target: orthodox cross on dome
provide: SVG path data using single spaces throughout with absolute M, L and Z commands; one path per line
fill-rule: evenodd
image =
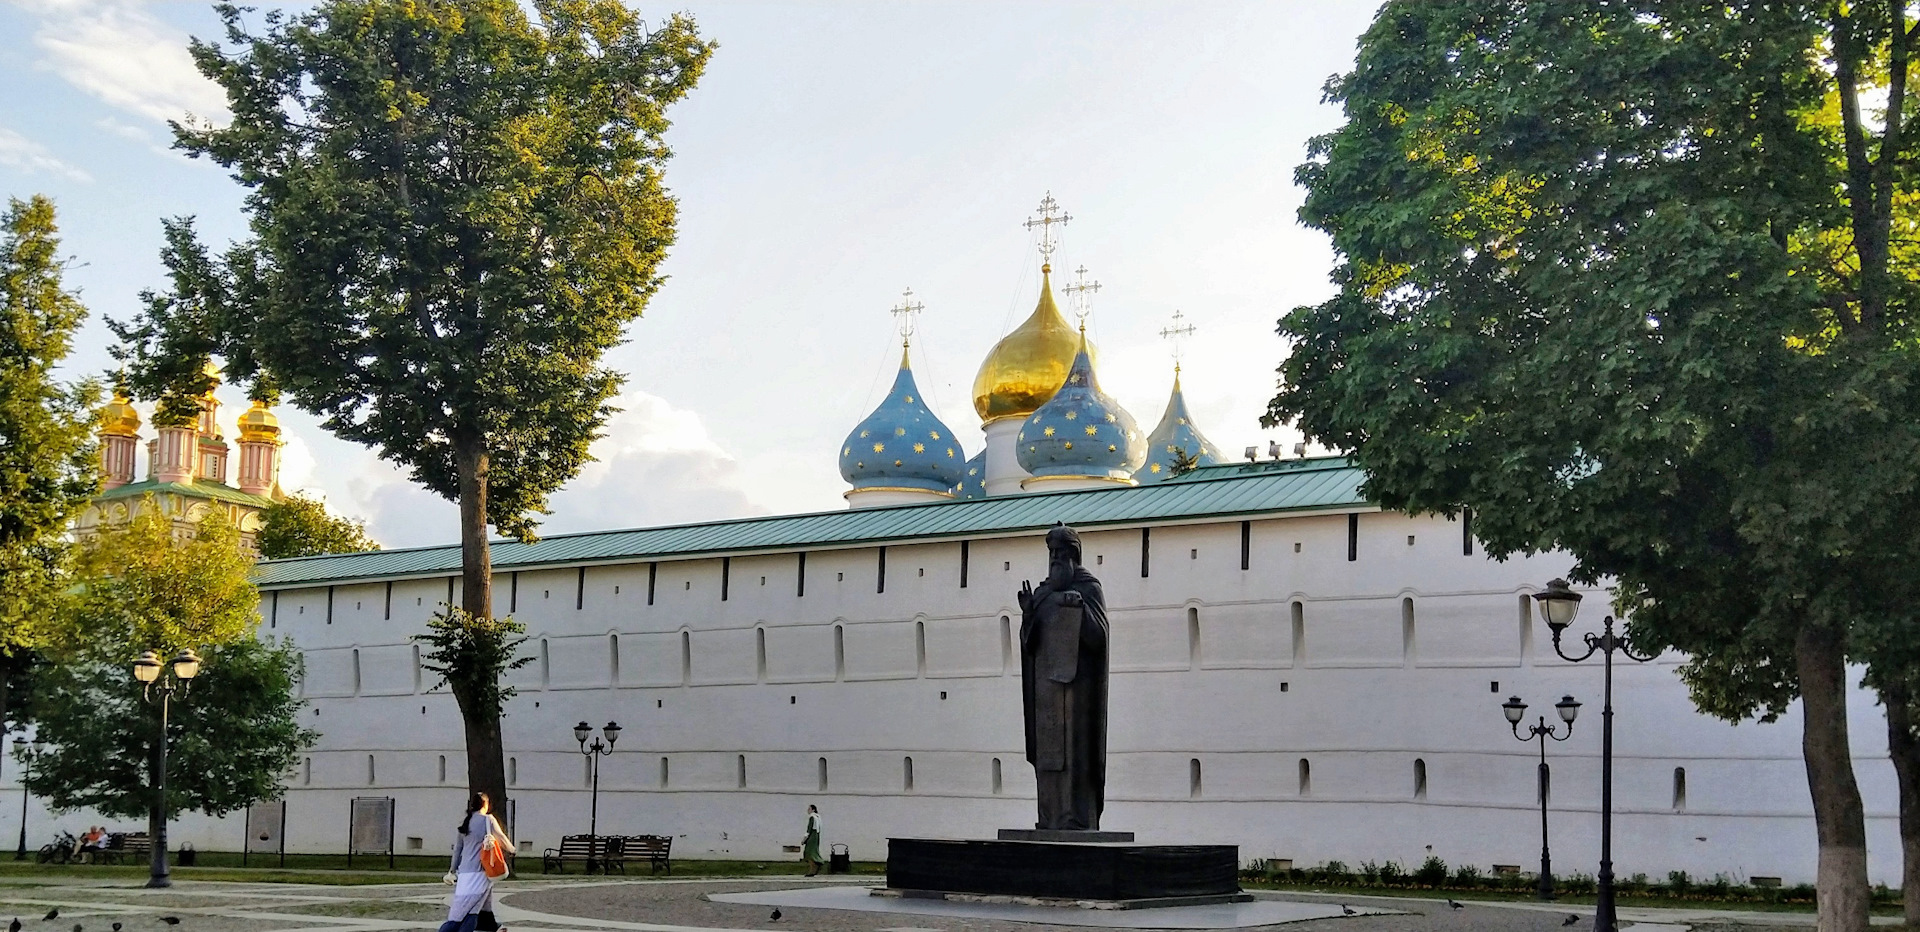
M 1062 290 L 1072 297 L 1075 315 L 1083 331 L 1087 320 L 1091 310 L 1091 295 L 1098 292 L 1103 286 L 1097 281 L 1087 282 L 1086 277 L 1088 269 L 1083 265 L 1075 270 L 1076 279 L 1074 283 L 1064 286 Z
M 1041 229 L 1039 250 L 1043 258 L 1043 267 L 1050 270 L 1050 259 L 1057 246 L 1052 226 L 1056 224 L 1063 226 L 1071 220 L 1071 216 L 1060 209 L 1058 204 L 1048 191 L 1039 206 L 1040 217 L 1025 221 L 1023 225 L 1030 229 L 1037 227 Z
M 1171 324 L 1160 331 L 1160 336 L 1171 343 L 1171 354 L 1174 360 L 1176 373 L 1180 371 L 1185 342 L 1189 338 L 1196 332 L 1196 327 L 1190 323 L 1185 323 L 1184 313 L 1177 309 L 1173 314 Z
M 889 310 L 898 320 L 897 328 L 904 346 L 908 345 L 915 328 L 914 322 L 915 316 L 925 310 L 924 304 L 915 301 L 913 293 L 910 287 L 903 292 L 903 301 Z

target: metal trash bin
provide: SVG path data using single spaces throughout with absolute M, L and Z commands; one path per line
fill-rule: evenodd
M 197 854 L 191 843 L 185 843 L 176 848 L 176 861 L 178 866 L 187 867 L 195 866 L 197 859 Z
M 830 846 L 829 873 L 840 874 L 851 874 L 851 865 L 850 854 L 847 844 L 834 844 Z

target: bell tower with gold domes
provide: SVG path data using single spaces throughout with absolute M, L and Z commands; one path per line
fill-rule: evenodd
M 1018 494 L 1029 474 L 1018 462 L 1018 435 L 1025 420 L 1055 395 L 1066 381 L 1081 344 L 1081 336 L 1063 317 L 1055 301 L 1050 280 L 1050 259 L 1055 247 L 1052 227 L 1070 220 L 1049 193 L 1040 204 L 1040 217 L 1025 222 L 1028 227 L 1041 229 L 1042 276 L 1039 299 L 1032 314 L 991 349 L 977 373 L 973 388 L 974 406 L 986 435 L 984 489 L 987 496 Z

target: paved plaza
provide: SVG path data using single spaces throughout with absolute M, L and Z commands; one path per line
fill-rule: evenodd
M 1193 928 L 1191 916 L 1156 925 L 1145 912 L 1064 910 L 1055 922 L 1031 921 L 1033 907 L 908 903 L 899 911 L 877 911 L 856 889 L 872 880 L 824 882 L 820 879 L 669 880 L 576 878 L 521 879 L 508 883 L 497 907 L 501 921 L 512 930 L 659 932 L 1079 932 L 1092 928 Z M 170 890 L 147 890 L 134 881 L 51 878 L 0 880 L 0 926 L 17 915 L 28 932 L 109 931 L 117 922 L 124 932 L 408 932 L 435 929 L 444 917 L 446 888 L 436 882 L 350 886 L 182 881 Z M 1591 908 L 1517 903 L 1466 903 L 1456 910 L 1440 900 L 1262 892 L 1251 905 L 1268 924 L 1238 928 L 1320 932 L 1527 932 L 1591 928 Z M 1623 909 L 1623 919 L 1640 932 L 1731 932 L 1742 929 L 1812 927 L 1811 913 Z M 1345 904 L 1362 915 L 1319 919 Z M 834 904 L 780 906 L 781 918 L 773 920 L 768 902 Z M 1580 917 L 1572 926 L 1563 925 L 1570 914 Z M 40 918 L 57 908 L 57 919 Z

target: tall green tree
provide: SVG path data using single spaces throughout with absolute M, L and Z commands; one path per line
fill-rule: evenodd
M 49 598 L 61 585 L 67 525 L 99 488 L 100 472 L 93 435 L 99 391 L 92 382 L 65 383 L 55 373 L 71 351 L 73 335 L 88 313 L 76 294 L 65 287 L 53 203 L 38 195 L 26 201 L 11 199 L 0 221 L 0 656 L 49 641 Z M 4 712 L 4 693 L 0 691 L 0 713 Z
M 658 266 L 672 241 L 677 207 L 664 188 L 666 109 L 692 89 L 713 50 L 686 17 L 671 16 L 652 29 L 616 0 L 325 0 L 306 13 L 265 13 L 261 31 L 250 31 L 237 6 L 221 5 L 228 43 L 196 42 L 191 50 L 199 69 L 226 89 L 233 120 L 227 127 L 176 127 L 178 146 L 229 168 L 248 193 L 251 239 L 215 259 L 182 221 L 170 224 L 167 259 L 174 282 L 124 334 L 138 383 L 170 410 L 184 410 L 205 381 L 196 368 L 210 354 L 224 357 L 230 377 L 251 382 L 256 395 L 283 391 L 338 435 L 368 445 L 460 508 L 463 617 L 486 621 L 491 615 L 489 528 L 528 539 L 548 495 L 579 471 L 623 378 L 600 363 L 661 284 Z M 466 723 L 469 781 L 503 801 L 506 792 L 497 691 L 463 686 L 498 678 L 498 668 L 449 678 Z
M 364 521 L 351 520 L 331 513 L 322 501 L 303 494 L 293 494 L 262 509 L 261 528 L 256 537 L 256 545 L 262 558 L 277 559 L 335 553 L 347 553 L 381 549 L 380 545 L 367 534 Z
M 1313 438 L 1353 452 L 1383 506 L 1448 514 L 1469 506 L 1491 555 L 1562 549 L 1576 555 L 1579 581 L 1615 580 L 1639 642 L 1688 652 L 1684 674 L 1703 710 L 1733 718 L 1777 712 L 1799 695 L 1805 761 L 1819 844 L 1819 924 L 1825 931 L 1866 929 L 1865 816 L 1848 749 L 1846 660 L 1871 630 L 1912 622 L 1912 599 L 1894 606 L 1915 572 L 1920 444 L 1920 354 L 1916 354 L 1912 96 L 1907 91 L 1914 28 L 1903 5 L 1880 3 L 1691 4 L 1562 0 L 1388 2 L 1362 40 L 1355 69 L 1326 86 L 1347 122 L 1314 142 L 1297 178 L 1308 189 L 1301 219 L 1330 235 L 1339 257 L 1334 298 L 1287 314 L 1279 330 L 1293 344 L 1266 422 L 1296 421 Z

